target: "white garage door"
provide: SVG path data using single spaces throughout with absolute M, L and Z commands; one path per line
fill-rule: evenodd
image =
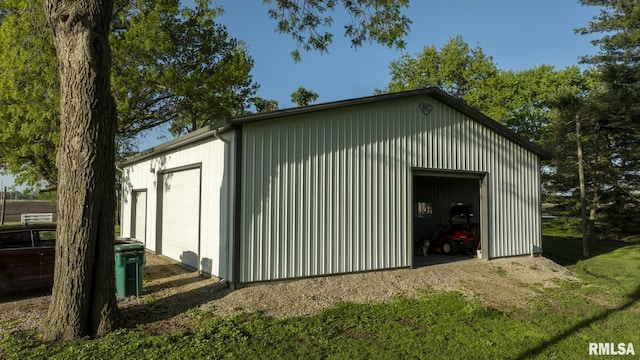
M 146 244 L 146 219 L 147 197 L 147 191 L 134 191 L 133 196 L 133 230 L 131 235 L 133 238 Z
M 162 175 L 162 214 L 161 251 L 164 255 L 197 269 L 199 268 L 199 236 L 200 214 L 200 168 L 167 173 Z

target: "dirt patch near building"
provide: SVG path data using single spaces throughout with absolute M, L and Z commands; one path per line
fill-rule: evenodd
M 416 269 L 403 269 L 371 272 L 255 284 L 233 291 L 224 283 L 215 278 L 204 278 L 197 273 L 167 258 L 149 254 L 147 258 L 144 274 L 144 294 L 139 297 L 129 297 L 119 299 L 124 325 L 128 327 L 141 327 L 152 333 L 169 333 L 181 327 L 189 325 L 192 320 L 192 309 L 208 310 L 221 317 L 233 316 L 241 312 L 261 311 L 267 315 L 278 318 L 313 315 L 340 302 L 371 303 L 388 301 L 398 294 L 412 297 L 418 295 L 418 289 L 431 289 L 435 291 L 458 291 L 473 299 L 477 299 L 487 306 L 506 311 L 526 308 L 532 298 L 539 295 L 543 288 L 556 287 L 559 280 L 577 281 L 576 277 L 565 268 L 543 257 L 523 257 L 499 259 L 488 261 L 472 259 L 445 264 L 426 266 Z M 21 329 L 35 328 L 46 313 L 50 298 L 49 292 L 32 292 L 24 294 L 5 296 L 0 299 L 0 332 Z

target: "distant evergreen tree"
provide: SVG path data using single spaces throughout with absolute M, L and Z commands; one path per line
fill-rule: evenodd
M 640 27 L 640 3 L 634 0 L 581 0 L 582 5 L 599 6 L 603 9 L 587 27 L 576 30 L 582 34 L 601 34 L 602 38 L 592 41 L 598 48 L 596 55 L 584 56 L 581 61 L 592 66 L 578 82 L 569 87 L 558 87 L 551 129 L 546 145 L 556 155 L 549 165 L 550 174 L 546 177 L 546 189 L 555 194 L 555 198 L 575 215 L 580 214 L 578 166 L 576 147 L 576 122 L 580 122 L 582 147 L 584 160 L 586 209 L 590 236 L 593 242 L 598 234 L 609 235 L 616 233 L 636 232 L 640 230 L 637 219 L 640 215 L 640 125 Z

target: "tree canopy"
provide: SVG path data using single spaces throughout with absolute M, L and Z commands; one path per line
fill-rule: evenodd
M 488 82 L 495 81 L 498 71 L 491 58 L 485 55 L 480 47 L 472 48 L 463 40 L 460 35 L 449 40 L 440 50 L 433 45 L 424 47 L 423 51 L 412 56 L 407 54 L 389 64 L 391 80 L 387 87 L 381 92 L 394 92 L 422 88 L 430 86 L 436 86 L 454 96 L 465 100 L 477 106 L 483 106 L 479 100 L 483 97 L 478 93 L 488 86 Z M 477 101 L 471 101 L 474 97 Z
M 279 106 L 278 102 L 275 100 L 271 100 L 265 99 L 261 97 L 255 97 L 251 99 L 251 100 L 257 112 L 266 112 L 270 111 L 277 110 Z
M 553 139 L 549 142 L 559 154 L 550 165 L 553 172 L 548 184 L 554 188 L 564 204 L 575 202 L 577 181 L 575 176 L 578 165 L 574 155 L 575 142 L 570 141 L 576 121 L 581 121 L 583 132 L 585 180 L 588 212 L 592 237 L 595 237 L 596 223 L 601 223 L 608 233 L 636 231 L 640 230 L 636 220 L 640 214 L 640 125 L 640 17 L 640 3 L 634 0 L 581 0 L 582 5 L 601 7 L 601 12 L 585 27 L 576 30 L 582 34 L 600 34 L 601 38 L 591 41 L 598 49 L 597 54 L 583 57 L 582 62 L 592 66 L 591 82 L 578 91 L 561 94 L 558 116 L 552 133 Z
M 117 0 L 115 4 L 110 39 L 113 51 L 111 85 L 118 112 L 118 138 L 125 144 L 140 132 L 168 122 L 174 135 L 193 130 L 216 120 L 246 112 L 258 87 L 250 73 L 254 63 L 242 42 L 230 37 L 225 27 L 214 22 L 221 9 L 210 7 L 207 1 L 196 0 L 194 9 L 181 7 L 176 0 L 142 1 Z M 0 125 L 3 129 L 0 133 L 0 167 L 16 176 L 16 182 L 36 185 L 43 180 L 54 189 L 57 185 L 56 152 L 59 136 L 59 87 L 53 42 L 38 0 L 14 1 L 2 2 L 4 14 L 0 29 L 0 69 L 3 73 L 0 86 Z
M 332 14 L 342 5 L 342 10 L 349 18 L 348 22 L 341 24 L 344 28 L 344 36 L 350 40 L 353 47 L 360 47 L 366 42 L 376 42 L 385 46 L 401 49 L 405 47 L 404 37 L 408 32 L 412 21 L 401 11 L 409 5 L 409 0 L 380 1 L 364 0 L 296 0 L 262 0 L 266 4 L 273 5 L 268 12 L 269 16 L 276 21 L 276 31 L 283 34 L 288 34 L 296 41 L 297 47 L 291 53 L 294 60 L 300 61 L 301 57 L 299 50 L 327 52 L 329 46 L 333 40 L 332 28 L 334 21 Z
M 0 168 L 15 175 L 17 183 L 34 184 L 42 180 L 53 184 L 57 183 L 57 173 L 55 165 L 56 150 L 59 139 L 59 85 L 53 40 L 41 7 L 37 1 L 7 0 L 2 2 L 2 16 L 0 26 L 0 100 Z
M 125 136 L 166 123 L 170 123 L 170 131 L 176 135 L 195 130 L 216 120 L 243 113 L 249 106 L 249 102 L 258 87 L 252 80 L 251 70 L 254 64 L 242 42 L 230 37 L 225 27 L 215 21 L 222 9 L 209 7 L 208 1 L 196 0 L 194 9 L 179 7 L 177 1 L 164 0 L 155 2 L 137 1 L 120 1 L 122 6 L 117 9 L 113 25 L 112 45 L 114 50 L 113 71 L 113 91 L 118 107 L 120 130 Z
M 576 66 L 558 70 L 549 65 L 540 65 L 530 69 L 501 71 L 493 93 L 493 99 L 488 101 L 489 107 L 488 114 L 528 140 L 543 144 L 547 144 L 549 128 L 552 122 L 551 113 L 554 109 L 559 89 L 577 86 L 582 80 L 582 71 Z
M 113 50 L 112 91 L 117 104 L 119 150 L 126 154 L 135 145 L 132 141 L 138 133 L 166 123 L 170 124 L 169 130 L 175 135 L 182 134 L 219 119 L 248 112 L 251 105 L 258 111 L 277 109 L 276 101 L 254 96 L 259 86 L 252 80 L 251 72 L 253 61 L 243 43 L 231 37 L 224 26 L 216 22 L 216 17 L 223 12 L 223 8 L 211 6 L 208 0 L 195 0 L 193 9 L 184 7 L 176 0 L 143 1 L 114 0 L 110 40 Z M 38 0 L 6 0 L 0 6 L 0 69 L 3 75 L 0 85 L 0 125 L 4 129 L 0 135 L 0 169 L 16 176 L 16 182 L 38 187 L 44 184 L 54 189 L 57 185 L 56 152 L 59 135 L 59 88 L 56 74 L 55 51 L 50 33 L 44 30 L 46 23 Z M 296 42 L 296 49 L 292 53 L 295 59 L 300 60 L 299 50 L 327 52 L 333 38 L 334 13 L 345 14 L 348 21 L 344 25 L 345 35 L 355 48 L 369 41 L 396 48 L 404 47 L 404 35 L 409 31 L 410 21 L 401 11 L 408 6 L 409 0 L 382 2 L 365 0 L 351 1 L 290 1 L 271 0 L 263 2 L 268 6 L 268 15 L 276 21 L 276 31 L 291 36 Z M 32 104 L 42 104 L 39 109 Z
M 319 95 L 313 91 L 307 89 L 303 87 L 299 87 L 296 91 L 291 94 L 291 98 L 292 102 L 299 106 L 306 106 L 312 103 L 318 99 Z
M 640 189 L 640 27 L 640 2 L 632 0 L 581 0 L 582 5 L 599 6 L 602 10 L 587 27 L 576 30 L 582 34 L 602 34 L 601 38 L 591 41 L 599 49 L 595 55 L 583 57 L 582 62 L 596 66 L 598 78 L 604 88 L 596 94 L 597 112 L 598 119 L 594 126 L 605 132 L 612 143 L 612 160 L 624 175 L 620 179 L 622 185 L 629 190 L 623 192 L 628 200 L 640 207 L 640 198 L 637 194 Z

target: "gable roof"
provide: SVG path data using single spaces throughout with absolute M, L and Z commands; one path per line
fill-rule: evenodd
M 514 142 L 544 159 L 551 159 L 554 155 L 540 146 L 517 134 L 506 127 L 464 103 L 463 101 L 448 94 L 437 87 L 429 87 L 422 89 L 377 95 L 337 101 L 259 113 L 237 116 L 218 121 L 188 134 L 155 147 L 141 152 L 126 159 L 124 165 L 134 163 L 197 141 L 216 136 L 220 133 L 233 128 L 240 127 L 245 124 L 292 116 L 353 106 L 418 96 L 429 96 L 454 109 L 486 127 Z

